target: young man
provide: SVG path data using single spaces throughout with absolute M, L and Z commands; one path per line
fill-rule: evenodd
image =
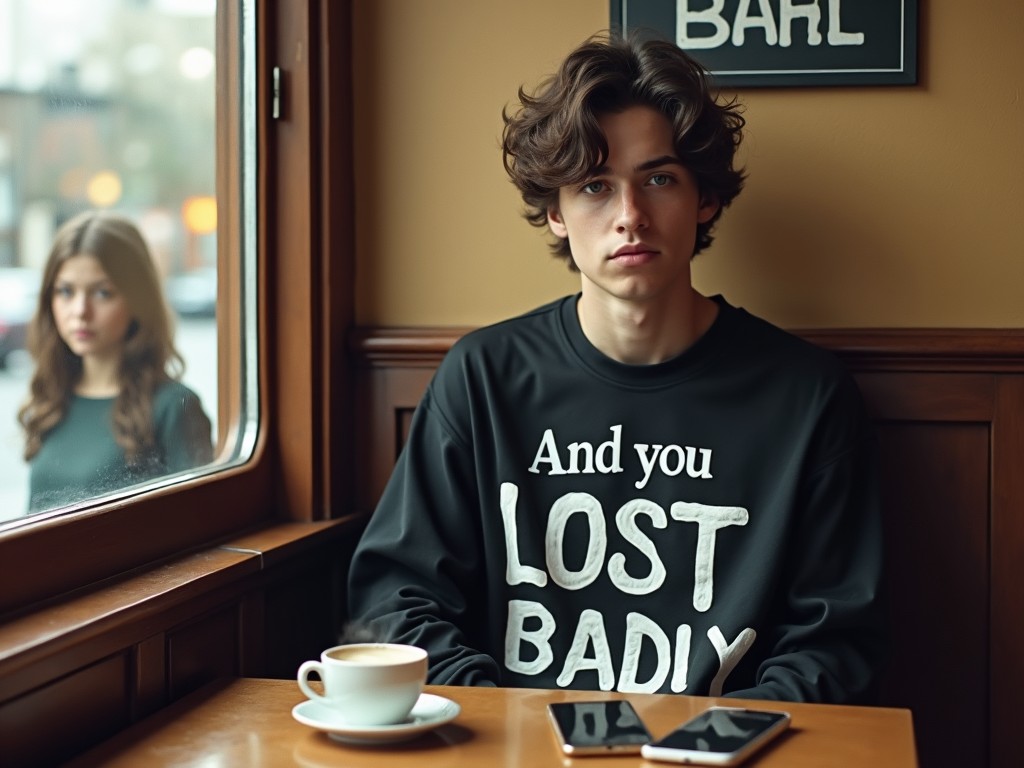
M 876 682 L 882 643 L 878 605 L 881 545 L 873 443 L 856 387 L 833 357 L 690 285 L 690 260 L 711 242 L 710 228 L 742 186 L 733 162 L 743 123 L 735 104 L 716 104 L 698 65 L 669 43 L 592 39 L 570 54 L 554 77 L 532 96 L 520 91 L 521 109 L 505 116 L 504 161 L 527 206 L 527 219 L 555 235 L 554 250 L 580 272 L 581 293 L 465 336 L 445 358 L 417 410 L 406 447 L 354 557 L 349 580 L 352 619 L 379 638 L 418 645 L 430 651 L 430 683 L 682 693 L 828 702 L 864 701 Z

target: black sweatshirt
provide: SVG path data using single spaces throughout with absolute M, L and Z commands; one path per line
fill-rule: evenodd
M 710 330 L 684 353 L 660 365 L 634 366 L 615 362 L 595 349 L 581 332 L 573 296 L 467 335 L 444 358 L 414 416 L 409 438 L 352 561 L 349 589 L 353 622 L 383 639 L 414 644 L 430 651 L 429 683 L 656 692 L 841 703 L 864 701 L 874 685 L 882 649 L 879 598 L 882 552 L 874 442 L 856 386 L 834 357 L 716 297 L 720 312 Z

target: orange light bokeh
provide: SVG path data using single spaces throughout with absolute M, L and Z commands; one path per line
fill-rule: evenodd
M 187 230 L 191 233 L 198 235 L 210 234 L 217 230 L 217 203 L 215 198 L 211 196 L 194 196 L 185 199 L 182 205 L 182 217 Z
M 86 186 L 86 195 L 89 201 L 96 207 L 105 208 L 113 206 L 120 200 L 122 193 L 122 183 L 118 174 L 112 171 L 100 171 L 91 177 Z

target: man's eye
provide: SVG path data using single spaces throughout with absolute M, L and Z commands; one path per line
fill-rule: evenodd
M 665 174 L 657 174 L 651 177 L 650 182 L 653 186 L 664 186 L 668 185 L 672 181 L 671 177 Z
M 604 184 L 600 181 L 593 181 L 584 185 L 580 190 L 585 194 L 596 194 L 603 190 Z

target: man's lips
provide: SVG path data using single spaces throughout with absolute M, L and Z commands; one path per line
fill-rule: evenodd
M 625 245 L 617 249 L 613 254 L 611 259 L 620 263 L 639 263 L 654 257 L 658 253 L 656 249 L 643 243 Z

